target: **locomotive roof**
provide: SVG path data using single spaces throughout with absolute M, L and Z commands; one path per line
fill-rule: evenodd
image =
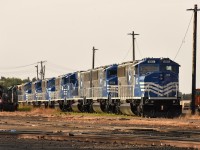
M 92 71 L 100 70 L 103 69 L 104 70 L 114 66 L 117 66 L 117 64 L 111 64 L 113 65 L 108 65 L 97 67 L 93 69 L 85 70 L 87 71 L 81 71 L 84 73 Z
M 40 82 L 44 81 L 40 79 L 38 80 L 37 80 L 33 82 L 34 84 Z
M 148 63 L 148 61 L 153 61 L 150 63 L 154 64 L 152 63 L 159 64 L 168 64 L 166 63 L 174 64 L 180 66 L 179 64 L 168 58 L 153 58 L 147 57 L 149 58 L 144 58 L 140 60 L 136 60 L 133 62 L 134 61 L 130 61 L 124 62 L 118 65 L 119 67 L 133 64 L 135 66 L 142 63 Z M 156 62 L 153 62 L 154 61 Z
M 24 83 L 24 86 L 30 84 L 32 84 L 32 82 L 28 82 Z
M 67 78 L 73 76 L 71 75 L 76 75 L 77 72 L 73 72 L 75 73 L 69 73 L 59 77 L 63 78 Z
M 120 66 L 124 66 L 132 64 L 134 64 L 138 63 L 139 60 L 135 60 L 134 62 L 132 61 L 122 62 L 124 63 L 118 64 L 119 68 Z
M 46 79 L 46 81 L 54 80 L 55 79 L 60 77 L 54 77 Z
M 172 64 L 180 66 L 180 65 L 169 58 L 145 58 L 141 60 L 137 63 L 139 64 L 144 63 L 159 64 Z

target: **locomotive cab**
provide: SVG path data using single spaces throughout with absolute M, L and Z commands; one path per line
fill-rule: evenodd
M 67 99 L 69 98 L 73 98 L 74 96 L 78 96 L 78 83 L 77 74 L 75 73 L 71 73 L 69 74 L 68 74 L 62 77 L 61 80 L 61 98 Z
M 40 102 L 45 100 L 46 91 L 46 87 L 45 89 L 46 85 L 46 80 L 39 80 L 34 83 L 35 93 L 35 100 L 40 101 L 39 103 L 42 103 Z
M 22 96 L 23 100 L 24 100 L 28 102 L 29 101 L 34 100 L 34 97 L 32 91 L 33 93 L 33 86 L 32 82 L 28 82 L 23 85 L 23 89 L 21 90 L 23 90 L 22 94 L 23 92 L 23 98 Z
M 75 112 L 75 110 L 78 111 L 77 104 L 74 103 L 73 98 L 77 97 L 78 95 L 78 72 L 74 72 L 76 73 L 70 73 L 65 75 L 61 77 L 61 86 L 60 95 L 61 99 L 64 99 L 64 101 L 59 101 L 59 104 L 61 109 L 67 111 L 71 111 L 69 110 L 74 109 Z
M 179 90 L 179 64 L 178 64 L 167 58 L 147 58 L 140 61 L 142 62 L 138 64 L 134 67 L 137 69 L 136 74 L 136 79 L 135 86 L 134 95 L 142 98 L 140 106 L 141 112 L 142 115 L 151 116 L 151 117 L 160 115 L 163 116 L 177 116 L 181 114 L 181 110 L 180 99 L 178 96 Z

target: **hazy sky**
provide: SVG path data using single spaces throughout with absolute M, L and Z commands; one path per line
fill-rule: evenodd
M 96 59 L 95 66 L 100 66 L 132 60 L 132 37 L 126 34 L 134 31 L 140 35 L 136 37 L 136 59 L 141 59 L 145 57 L 170 57 L 173 61 L 182 42 L 193 13 L 192 11 L 187 11 L 185 9 L 194 8 L 194 4 L 198 4 L 200 9 L 200 0 L 0 0 L 0 49 L 1 53 L 0 76 L 10 77 L 31 78 L 36 77 L 36 70 L 35 66 L 38 61 L 46 60 L 46 77 L 52 77 L 79 70 L 86 70 L 92 68 L 92 47 L 99 49 L 96 53 Z M 188 93 L 191 91 L 192 44 L 193 20 L 192 20 L 181 49 L 175 60 L 181 65 L 180 72 L 180 91 Z M 197 66 L 197 87 L 200 87 L 200 61 L 199 54 L 200 50 L 198 47 Z M 198 28 L 198 45 L 200 45 L 200 28 Z M 198 27 L 200 27 L 200 22 L 198 20 Z M 200 20 L 200 12 L 198 18 Z

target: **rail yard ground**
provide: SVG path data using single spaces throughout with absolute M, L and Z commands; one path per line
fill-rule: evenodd
M 173 119 L 157 118 L 143 118 L 130 116 L 106 114 L 68 113 L 70 112 L 64 113 L 54 109 L 41 109 L 35 108 L 30 111 L 0 112 L 0 150 L 33 149 L 55 149 L 59 150 L 67 149 L 71 150 L 80 149 L 153 149 L 164 149 L 162 150 L 171 149 L 200 149 L 200 116 L 190 116 L 188 115 Z

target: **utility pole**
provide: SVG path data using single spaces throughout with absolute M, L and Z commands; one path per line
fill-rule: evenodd
M 40 70 L 41 77 L 41 81 L 43 78 L 43 61 L 39 62 L 41 63 L 41 72 Z
M 191 108 L 191 114 L 194 115 L 195 113 L 195 103 L 196 87 L 196 56 L 197 40 L 197 11 L 199 11 L 200 9 L 197 8 L 197 5 L 194 5 L 194 9 L 186 9 L 189 11 L 193 11 L 194 13 L 194 17 L 193 32 L 193 48 L 192 63 L 192 93 Z
M 44 64 L 43 71 L 43 80 L 45 77 L 45 66 Z
M 94 69 L 95 61 L 95 51 L 99 49 L 95 49 L 95 47 L 93 47 L 93 58 L 92 65 L 92 69 Z
M 128 35 L 132 35 L 133 49 L 133 61 L 135 61 L 135 35 L 139 35 L 140 34 L 135 34 L 133 30 L 132 33 L 128 33 Z
M 90 90 L 91 88 L 90 93 L 91 98 L 93 95 L 92 81 L 93 80 L 92 76 L 93 76 L 92 70 L 91 69 L 90 76 Z M 95 51 L 99 49 L 95 49 L 94 45 L 92 50 L 93 50 L 92 66 L 92 69 L 94 69 L 95 65 Z
M 35 66 L 37 70 L 37 81 L 38 79 L 38 66 L 39 65 Z
M 43 63 L 47 62 L 45 61 L 39 61 L 41 62 L 37 62 L 41 64 L 41 70 L 40 71 L 41 79 L 42 81 L 45 77 L 45 66 L 43 66 Z

